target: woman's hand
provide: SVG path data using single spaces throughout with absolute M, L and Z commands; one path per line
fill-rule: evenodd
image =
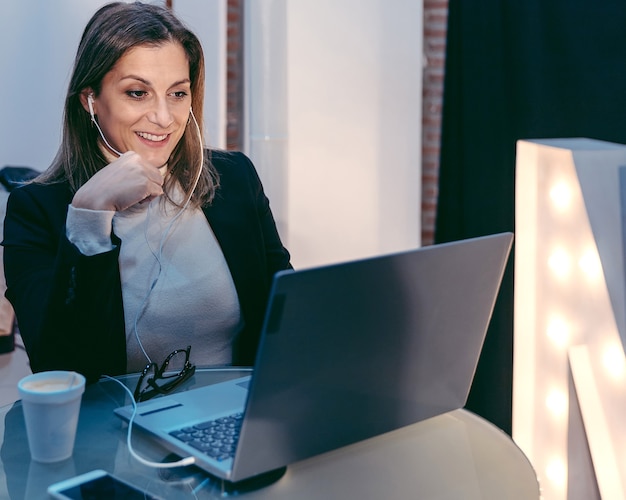
M 130 150 L 99 171 L 80 188 L 73 197 L 72 206 L 76 208 L 82 208 L 94 210 L 122 211 L 138 203 L 151 200 L 163 194 L 163 176 L 158 168 L 147 164 L 137 153 Z

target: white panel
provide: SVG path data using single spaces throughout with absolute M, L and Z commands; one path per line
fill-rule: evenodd
M 420 2 L 396 0 L 391 7 L 387 0 L 319 0 L 315 2 L 300 0 L 288 4 L 289 219 L 289 243 L 295 259 L 307 264 L 317 264 L 372 255 L 417 246 L 420 241 L 420 190 L 422 35 L 422 14 Z
M 406 249 L 420 245 L 422 42 L 422 2 L 398 0 L 391 5 L 385 0 L 288 0 L 247 0 L 248 42 L 256 52 L 255 59 L 247 61 L 247 89 L 250 130 L 250 153 L 258 167 L 271 199 L 284 238 L 293 256 L 296 268 Z M 274 140 L 262 149 L 252 141 L 264 138 L 263 130 L 271 132 L 265 138 Z M 286 127 L 280 128 L 282 116 L 286 116 Z M 270 52 L 259 50 L 259 44 L 264 45 Z M 280 62 L 286 49 L 285 66 Z M 258 86 L 266 89 L 265 93 L 258 93 Z M 257 154 L 260 149 L 271 154 Z
M 279 231 L 286 241 L 288 238 L 287 222 L 288 212 L 287 197 L 288 167 L 287 163 L 288 139 L 287 108 L 287 31 L 286 22 L 287 0 L 246 0 L 244 17 L 245 27 L 245 103 L 246 109 L 244 149 L 254 161 L 272 205 L 272 209 Z

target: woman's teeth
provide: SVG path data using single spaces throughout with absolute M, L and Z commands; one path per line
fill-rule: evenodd
M 147 133 L 141 132 L 137 132 L 137 135 L 145 139 L 150 141 L 157 142 L 165 140 L 167 138 L 167 134 L 161 135 L 155 135 Z

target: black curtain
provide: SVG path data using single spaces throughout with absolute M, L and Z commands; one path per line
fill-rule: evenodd
M 515 147 L 517 139 L 571 137 L 585 137 L 626 144 L 626 1 L 617 0 L 450 0 L 449 9 L 439 192 L 435 237 L 437 243 L 514 230 Z M 486 418 L 510 434 L 512 409 L 513 315 L 513 252 L 502 285 L 468 401 L 467 408 Z

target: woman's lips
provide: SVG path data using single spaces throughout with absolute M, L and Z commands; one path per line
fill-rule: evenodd
M 141 138 L 148 141 L 153 142 L 161 142 L 165 140 L 170 135 L 168 134 L 164 134 L 160 135 L 152 134 L 145 132 L 136 132 L 137 135 Z

